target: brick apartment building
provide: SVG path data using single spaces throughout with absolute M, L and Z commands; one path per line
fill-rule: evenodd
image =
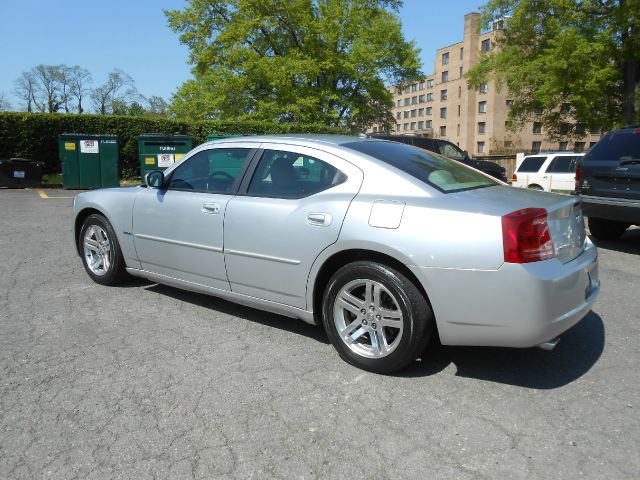
M 510 99 L 505 87 L 499 92 L 492 81 L 482 85 L 479 89 L 468 89 L 464 74 L 478 63 L 481 53 L 494 48 L 501 26 L 498 21 L 492 31 L 480 32 L 480 13 L 468 13 L 464 19 L 464 34 L 463 41 L 437 50 L 434 73 L 417 82 L 402 88 L 390 87 L 394 92 L 394 107 L 392 111 L 395 119 L 395 128 L 391 133 L 408 134 L 420 134 L 449 140 L 475 156 L 509 153 L 522 151 L 557 150 L 585 151 L 600 138 L 600 130 L 586 131 L 584 137 L 551 142 L 539 122 L 528 123 L 518 132 L 507 131 L 507 122 Z M 380 130 L 375 126 L 368 130 L 374 133 Z

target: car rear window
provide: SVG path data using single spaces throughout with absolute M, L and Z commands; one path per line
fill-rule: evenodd
M 374 157 L 430 185 L 444 193 L 455 192 L 498 185 L 496 181 L 464 165 L 437 154 L 405 144 L 385 141 L 358 141 L 342 144 L 342 146 Z
M 619 162 L 620 160 L 625 158 L 629 160 L 640 159 L 640 133 L 633 133 L 640 130 L 628 130 L 626 131 L 618 131 L 610 132 L 595 145 L 591 148 L 585 157 L 584 161 L 592 160 L 599 161 L 603 161 L 607 160 Z
M 547 157 L 545 156 L 537 156 L 533 157 L 529 157 L 525 158 L 520 166 L 517 170 L 517 172 L 529 173 L 533 173 L 538 172 L 545 161 Z

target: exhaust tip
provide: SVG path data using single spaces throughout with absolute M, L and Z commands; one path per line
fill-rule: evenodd
M 538 347 L 544 350 L 549 350 L 547 351 L 553 350 L 558 343 L 560 339 L 560 337 L 555 338 L 549 341 L 538 345 Z

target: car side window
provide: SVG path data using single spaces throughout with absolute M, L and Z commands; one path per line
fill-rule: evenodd
M 226 193 L 231 192 L 234 184 L 241 171 L 243 165 L 252 149 L 246 148 L 219 148 L 202 150 L 186 160 L 171 173 L 168 186 L 168 190 L 178 190 L 211 193 Z
M 345 174 L 328 163 L 312 157 L 292 152 L 271 150 L 266 150 L 261 157 L 247 191 L 248 195 L 278 198 L 301 198 L 327 189 L 344 182 L 347 178 Z
M 440 153 L 445 156 L 452 159 L 457 160 L 463 160 L 464 156 L 461 151 L 457 150 L 454 146 L 448 143 L 440 143 Z
M 575 170 L 575 161 L 576 157 L 572 156 L 559 156 L 554 158 L 554 159 L 547 168 L 546 172 L 551 173 L 570 173 Z M 572 169 L 572 163 L 573 164 L 573 171 Z
M 532 173 L 537 173 L 540 169 L 544 163 L 547 157 L 543 156 L 535 156 L 533 157 L 526 157 L 520 166 L 517 170 L 517 172 Z

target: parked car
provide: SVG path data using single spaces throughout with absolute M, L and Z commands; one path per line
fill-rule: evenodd
M 588 218 L 589 230 L 594 237 L 603 240 L 615 240 L 621 237 L 630 225 L 640 225 L 640 126 L 632 126 L 608 132 L 578 163 L 575 185 L 576 193 L 582 196 L 585 214 Z
M 413 135 L 374 134 L 370 134 L 369 137 L 399 142 L 415 146 L 431 152 L 437 153 L 475 168 L 504 182 L 507 183 L 506 169 L 496 163 L 482 160 L 477 160 L 471 159 L 466 151 L 461 150 L 458 146 L 447 140 L 431 138 Z
M 597 250 L 586 236 L 579 203 L 572 197 L 512 188 L 458 162 L 402 143 L 352 137 L 299 135 L 231 138 L 201 145 L 185 156 L 181 163 L 146 175 L 146 186 L 98 190 L 77 194 L 74 201 L 76 246 L 88 274 L 97 284 L 114 285 L 128 274 L 173 286 L 204 293 L 323 326 L 341 358 L 363 369 L 385 373 L 400 369 L 419 356 L 437 335 L 444 345 L 476 345 L 553 348 L 558 336 L 586 315 L 599 292 Z
M 548 191 L 570 192 L 573 193 L 575 188 L 575 174 L 577 162 L 585 154 L 577 153 L 568 153 L 549 152 L 526 156 L 522 162 L 516 169 L 512 177 L 512 186 Z

